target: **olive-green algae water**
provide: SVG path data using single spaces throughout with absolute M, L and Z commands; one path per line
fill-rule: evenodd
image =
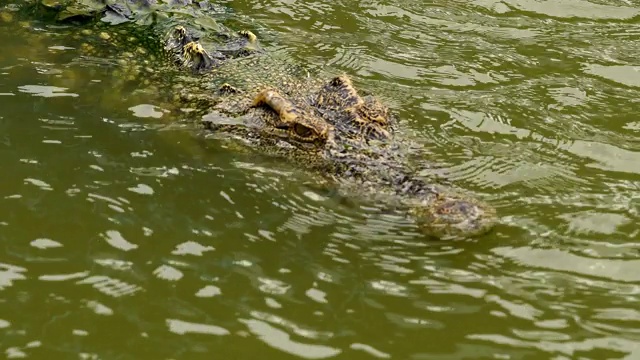
M 0 190 L 0 349 L 6 358 L 105 359 L 330 359 L 630 359 L 640 356 L 640 226 L 640 3 L 629 1 L 444 1 L 425 4 L 413 1 L 321 1 L 229 2 L 238 23 L 259 35 L 266 50 L 286 54 L 301 63 L 350 74 L 358 87 L 376 95 L 396 112 L 404 131 L 416 136 L 425 148 L 425 175 L 437 173 L 497 207 L 501 222 L 490 234 L 468 241 L 444 242 L 425 239 L 411 222 L 374 205 L 337 197 L 289 164 L 243 154 L 219 141 L 199 138 L 196 126 L 171 108 L 149 75 L 132 74 L 121 53 L 89 58 L 81 35 L 68 28 L 23 20 L 10 11 L 0 16 L 0 160 L 3 165 Z

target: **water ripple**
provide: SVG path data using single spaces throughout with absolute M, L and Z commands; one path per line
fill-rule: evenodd
M 361 93 L 378 96 L 400 120 L 400 134 L 415 137 L 420 173 L 469 190 L 497 207 L 502 221 L 495 231 L 480 239 L 452 243 L 424 240 L 406 218 L 366 200 L 347 197 L 286 163 L 243 154 L 217 140 L 196 138 L 189 124 L 164 103 L 152 86 L 131 76 L 112 44 L 105 44 L 105 54 L 80 55 L 97 36 L 73 37 L 63 28 L 30 21 L 6 25 L 8 7 L 0 9 L 4 51 L 0 56 L 0 95 L 0 118 L 0 158 L 6 166 L 0 189 L 0 236 L 4 261 L 0 266 L 0 303 L 8 309 L 0 321 L 5 355 L 96 358 L 127 354 L 132 357 L 197 358 L 213 353 L 228 357 L 453 359 L 470 358 L 630 358 L 639 355 L 639 237 L 640 210 L 638 94 L 638 4 L 636 0 L 596 1 L 475 0 L 471 1 L 304 1 L 231 1 L 241 25 L 256 31 L 264 46 L 322 71 L 322 76 L 343 72 L 352 76 Z

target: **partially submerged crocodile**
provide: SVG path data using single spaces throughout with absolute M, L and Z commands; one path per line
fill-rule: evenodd
M 347 75 L 339 75 L 325 81 L 288 66 L 286 59 L 277 59 L 271 54 L 261 54 L 219 63 L 213 62 L 211 54 L 215 49 L 208 50 L 190 36 L 185 27 L 178 26 L 168 33 L 165 49 L 178 65 L 202 73 L 189 84 L 184 84 L 179 99 L 183 104 L 204 113 L 202 123 L 207 130 L 219 138 L 233 136 L 242 139 L 259 152 L 283 158 L 315 171 L 334 182 L 345 193 L 380 201 L 411 216 L 425 233 L 441 238 L 459 238 L 485 233 L 496 223 L 495 210 L 486 204 L 448 188 L 427 182 L 418 176 L 407 151 L 407 140 L 395 138 L 395 122 L 388 109 L 373 96 L 361 96 Z
M 388 109 L 374 97 L 360 95 L 347 75 L 335 76 L 324 81 L 318 76 L 309 76 L 305 69 L 272 53 L 253 54 L 245 49 L 258 49 L 256 36 L 249 32 L 240 32 L 234 37 L 225 37 L 225 43 L 205 41 L 218 34 L 198 34 L 189 29 L 191 24 L 188 20 L 177 26 L 174 22 L 160 26 L 162 35 L 161 46 L 165 56 L 177 67 L 197 74 L 187 74 L 165 86 L 174 94 L 173 101 L 176 108 L 189 108 L 191 116 L 198 115 L 207 133 L 218 138 L 236 138 L 261 153 L 283 158 L 316 172 L 337 185 L 341 191 L 380 202 L 411 217 L 425 233 L 440 238 L 462 238 L 486 233 L 496 222 L 495 209 L 483 202 L 446 187 L 431 183 L 417 175 L 418 171 L 410 160 L 406 145 L 408 140 L 395 137 L 395 122 Z M 121 0 L 127 3 L 146 3 L 151 0 Z M 113 5 L 101 8 L 102 14 L 113 10 Z

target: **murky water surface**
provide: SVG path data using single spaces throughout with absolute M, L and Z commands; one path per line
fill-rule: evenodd
M 258 33 L 268 51 L 285 51 L 299 62 L 350 74 L 361 90 L 378 95 L 399 116 L 403 129 L 419 138 L 427 152 L 424 161 L 436 164 L 457 185 L 492 203 L 500 212 L 500 223 L 494 232 L 469 242 L 441 242 L 424 239 L 411 222 L 338 200 L 306 185 L 308 178 L 294 167 L 244 155 L 194 135 L 194 126 L 168 110 L 150 84 L 126 83 L 120 65 L 113 58 L 79 58 L 81 43 L 69 36 L 69 30 L 48 24 L 22 23 L 8 11 L 0 17 L 0 240 L 0 350 L 5 358 L 108 359 L 467 359 L 629 359 L 640 358 L 640 3 L 634 0 L 372 1 L 268 1 L 233 1 L 223 5 L 234 11 L 235 21 Z

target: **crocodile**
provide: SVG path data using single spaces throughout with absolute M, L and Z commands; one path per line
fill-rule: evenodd
M 361 94 L 346 74 L 325 75 L 322 71 L 310 70 L 278 52 L 262 51 L 256 36 L 250 31 L 231 31 L 213 21 L 203 21 L 214 27 L 202 27 L 203 19 L 208 19 L 209 9 L 191 9 L 190 16 L 167 17 L 171 21 L 139 21 L 149 15 L 150 0 L 118 0 L 115 6 L 98 7 L 87 14 L 105 16 L 110 12 L 145 30 L 132 32 L 128 35 L 153 39 L 147 52 L 142 51 L 127 60 L 128 66 L 148 60 L 155 53 L 161 54 L 166 63 L 152 59 L 161 76 L 152 81 L 169 96 L 172 109 L 199 123 L 205 136 L 223 141 L 236 140 L 253 151 L 295 164 L 318 175 L 345 195 L 381 204 L 414 220 L 423 233 L 439 239 L 467 238 L 487 233 L 497 222 L 496 210 L 487 203 L 446 185 L 419 175 L 421 168 L 414 160 L 416 144 L 397 130 L 398 124 L 391 110 L 374 96 Z M 102 37 L 114 42 L 120 36 L 113 32 Z M 135 4 L 139 12 L 134 16 L 130 4 Z M 203 15 L 194 27 L 194 16 Z M 174 1 L 163 10 L 174 9 Z M 82 0 L 95 4 L 97 0 Z
M 146 46 L 153 50 L 158 44 L 157 39 L 176 23 L 187 22 L 191 24 L 193 31 L 190 35 L 194 40 L 204 36 L 217 50 L 214 55 L 216 61 L 223 61 L 229 58 L 242 56 L 261 51 L 257 43 L 256 38 L 250 31 L 234 31 L 218 22 L 215 18 L 226 18 L 226 9 L 210 1 L 204 0 L 197 1 L 187 0 L 26 0 L 20 5 L 12 4 L 20 7 L 21 11 L 30 17 L 42 20 L 52 20 L 59 24 L 84 24 L 89 23 L 89 28 L 111 31 L 116 28 L 125 26 L 127 31 L 137 35 L 138 40 L 148 40 Z M 193 27 L 199 26 L 199 34 Z
M 344 73 L 324 79 L 316 74 L 310 75 L 286 59 L 270 54 L 257 54 L 221 63 L 214 62 L 211 55 L 216 49 L 208 49 L 190 36 L 186 26 L 177 26 L 166 36 L 164 49 L 177 66 L 192 72 L 197 70 L 200 75 L 173 88 L 176 93 L 175 102 L 197 113 L 206 134 L 220 139 L 237 138 L 259 153 L 281 158 L 315 172 L 332 183 L 344 194 L 357 194 L 361 198 L 380 202 L 411 217 L 425 234 L 442 239 L 465 238 L 487 233 L 497 221 L 495 209 L 488 204 L 449 187 L 430 182 L 417 175 L 420 169 L 411 161 L 411 148 L 416 146 L 410 140 L 398 136 L 397 122 L 389 109 L 374 96 L 360 94 L 349 77 Z

